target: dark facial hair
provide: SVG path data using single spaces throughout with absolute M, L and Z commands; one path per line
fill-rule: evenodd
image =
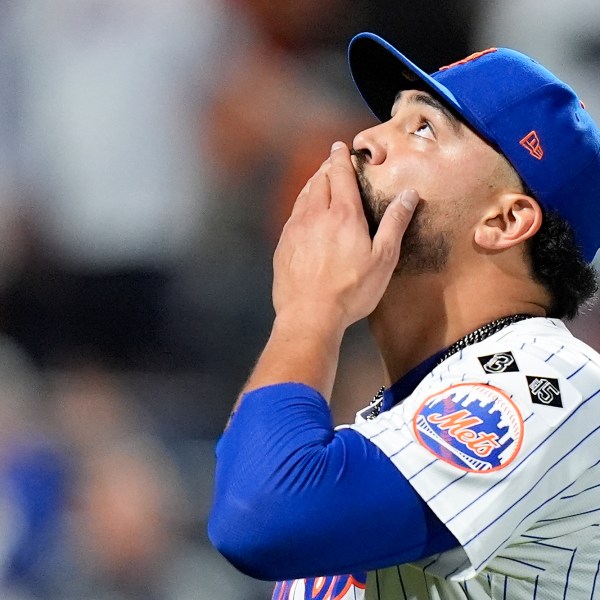
M 417 207 L 414 215 L 403 237 L 401 248 L 401 255 L 395 273 L 406 273 L 415 274 L 440 272 L 446 264 L 450 249 L 450 243 L 444 231 L 434 231 L 426 202 L 421 201 Z M 356 164 L 357 179 L 362 206 L 368 226 L 371 239 L 375 236 L 386 208 L 393 199 L 380 192 L 375 192 L 364 172 L 364 167 L 368 160 L 368 155 L 365 151 L 352 149 L 351 154 L 355 156 Z

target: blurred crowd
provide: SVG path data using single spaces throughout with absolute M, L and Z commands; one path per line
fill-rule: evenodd
M 0 349 L 0 597 L 10 600 L 257 600 L 270 598 L 271 584 L 251 580 L 234 571 L 207 543 L 205 525 L 211 499 L 214 447 L 237 393 L 265 340 L 273 317 L 270 302 L 271 254 L 298 191 L 324 159 L 333 140 L 350 141 L 356 131 L 374 122 L 353 88 L 346 65 L 346 42 L 357 31 L 371 30 L 389 39 L 430 72 L 479 49 L 501 44 L 532 54 L 579 90 L 590 112 L 600 121 L 600 17 L 593 0 L 511 0 L 506 2 L 409 0 L 168 0 L 5 0 L 0 3 Z M 352 327 L 345 342 L 332 406 L 337 422 L 349 420 L 380 386 L 378 358 L 363 324 Z M 594 306 L 569 326 L 600 350 L 600 310 Z

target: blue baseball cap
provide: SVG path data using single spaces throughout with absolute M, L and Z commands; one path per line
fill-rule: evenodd
M 516 51 L 504 48 L 490 48 L 445 67 L 430 75 L 424 72 L 385 40 L 372 33 L 360 33 L 351 40 L 348 53 L 350 67 L 355 84 L 372 112 L 381 121 L 387 120 L 398 92 L 404 89 L 419 89 L 431 92 L 457 113 L 472 129 L 507 158 L 543 208 L 557 211 L 573 228 L 578 243 L 587 261 L 591 262 L 600 249 L 600 130 L 572 89 L 533 59 Z

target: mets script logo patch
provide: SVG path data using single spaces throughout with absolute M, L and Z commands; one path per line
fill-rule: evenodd
M 519 411 L 511 399 L 499 389 L 488 385 L 468 383 L 455 385 L 426 399 L 417 411 L 413 424 L 417 440 L 438 458 L 462 470 L 469 472 L 489 472 L 501 469 L 507 466 L 513 461 L 521 446 L 523 435 L 523 421 Z

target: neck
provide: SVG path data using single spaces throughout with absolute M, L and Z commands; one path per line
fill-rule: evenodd
M 420 363 L 437 352 L 446 348 L 464 336 L 488 323 L 505 316 L 521 314 L 545 316 L 545 294 L 540 286 L 527 279 L 509 286 L 489 284 L 490 279 L 484 277 L 477 280 L 441 274 L 403 275 L 394 276 L 381 302 L 369 319 L 370 326 L 382 356 L 385 368 L 386 385 L 392 384 Z

